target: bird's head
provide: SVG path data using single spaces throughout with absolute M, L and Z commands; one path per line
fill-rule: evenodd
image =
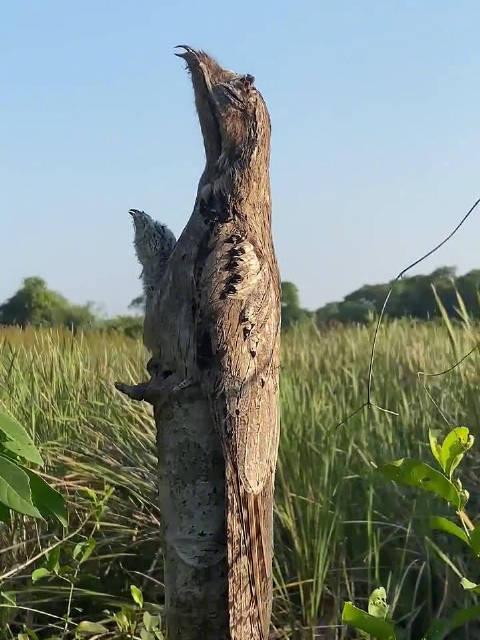
M 250 74 L 243 75 L 224 69 L 211 57 L 203 51 L 198 51 L 183 45 L 178 48 L 183 50 L 176 54 L 185 60 L 192 79 L 197 110 L 204 140 L 207 163 L 207 171 L 210 175 L 242 159 L 246 165 L 258 154 L 262 156 L 261 160 L 265 165 L 265 152 L 268 160 L 270 144 L 270 118 L 263 98 L 254 85 L 255 79 Z
M 134 243 L 138 259 L 144 267 L 157 257 L 163 257 L 169 254 L 173 249 L 175 242 L 175 238 L 168 228 L 157 221 L 153 220 L 147 213 L 134 209 L 130 209 L 129 212 L 132 217 L 134 228 Z

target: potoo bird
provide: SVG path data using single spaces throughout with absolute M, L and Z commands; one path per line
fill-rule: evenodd
M 279 433 L 277 401 L 278 379 L 278 347 L 280 323 L 280 299 L 279 276 L 271 234 L 271 209 L 269 175 L 270 135 L 270 118 L 264 101 L 251 75 L 240 75 L 223 69 L 207 54 L 184 46 L 182 56 L 191 74 L 198 114 L 205 144 L 206 167 L 201 180 L 197 207 L 203 226 L 194 263 L 194 293 L 195 361 L 196 375 L 209 400 L 216 428 L 220 436 L 225 457 L 226 483 L 226 506 L 230 632 L 232 638 L 268 638 L 271 605 L 273 488 Z
M 142 272 L 141 276 L 145 295 L 148 296 L 153 294 L 154 289 L 158 286 L 166 267 L 166 264 L 172 252 L 176 242 L 175 236 L 167 226 L 153 219 L 145 212 L 130 208 L 129 212 L 132 217 L 134 228 L 134 245 L 137 257 L 142 267 Z
M 221 527 L 208 538 L 204 527 L 197 532 L 193 522 L 184 527 L 180 517 L 165 518 L 167 552 L 177 556 L 179 562 L 207 568 L 202 580 L 213 570 L 212 554 L 221 546 L 226 552 L 215 555 L 215 563 L 225 562 L 227 602 L 228 614 L 227 632 L 214 636 L 234 640 L 267 640 L 271 614 L 273 535 L 273 489 L 279 437 L 278 392 L 280 318 L 280 282 L 271 233 L 271 205 L 269 171 L 271 126 L 267 108 L 252 76 L 225 70 L 208 54 L 183 45 L 178 55 L 185 60 L 193 84 L 195 104 L 204 141 L 206 164 L 199 183 L 194 211 L 173 250 L 145 318 L 145 331 L 158 371 L 146 386 L 138 385 L 137 394 L 121 389 L 133 397 L 148 397 L 154 405 L 158 428 L 170 420 L 175 427 L 170 436 L 181 444 L 167 443 L 166 459 L 176 445 L 179 459 L 190 449 L 188 429 L 199 416 L 188 414 L 188 403 L 205 402 L 224 467 L 221 476 L 225 496 Z M 166 510 L 175 502 L 179 510 L 202 485 L 192 479 L 182 501 L 177 499 L 187 473 L 191 479 L 196 472 L 190 466 L 178 472 L 173 454 L 164 465 L 163 499 Z M 183 619 L 189 616 L 189 602 L 167 599 L 167 622 L 169 606 L 183 612 L 175 618 L 174 637 L 201 637 L 179 632 Z M 177 587 L 187 570 L 166 575 Z M 206 507 L 198 500 L 192 510 L 192 519 Z M 186 601 L 194 593 L 185 579 Z
M 175 236 L 167 226 L 153 219 L 143 211 L 130 208 L 129 212 L 132 217 L 134 228 L 134 246 L 138 260 L 142 267 L 141 276 L 145 300 L 145 314 L 150 315 L 150 309 L 155 293 L 158 295 L 161 289 L 161 281 L 166 269 L 167 263 L 172 253 L 176 243 Z M 149 338 L 146 333 L 143 340 L 148 348 Z

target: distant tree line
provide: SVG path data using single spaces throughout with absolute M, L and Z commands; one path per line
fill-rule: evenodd
M 101 318 L 94 308 L 93 304 L 77 305 L 73 304 L 60 294 L 48 288 L 47 283 L 40 277 L 29 277 L 23 280 L 22 285 L 15 294 L 0 305 L 0 325 L 7 325 L 43 327 L 63 326 L 73 330 L 101 329 L 108 331 L 119 331 L 131 337 L 140 337 L 143 329 L 143 322 L 141 316 L 119 316 L 108 319 Z
M 24 280 L 20 289 L 0 306 L 0 322 L 5 325 L 16 325 L 24 327 L 28 325 L 39 326 L 50 326 L 63 325 L 75 328 L 90 326 L 95 323 L 95 315 L 91 304 L 81 305 L 75 305 L 71 303 L 62 295 L 49 289 L 45 281 L 38 277 L 29 277 Z
M 389 318 L 413 318 L 421 320 L 429 320 L 438 317 L 441 312 L 437 302 L 438 298 L 449 317 L 458 317 L 459 305 L 463 303 L 471 317 L 480 319 L 480 269 L 472 270 L 458 277 L 455 267 L 446 266 L 435 269 L 431 274 L 406 277 L 395 283 L 391 281 L 379 284 L 366 284 L 344 297 L 342 301 L 329 303 L 314 311 L 310 311 L 301 307 L 297 286 L 290 282 L 282 282 L 282 327 L 286 329 L 305 320 L 315 321 L 319 326 L 350 323 L 367 324 L 380 313 L 389 290 L 394 285 L 385 313 Z
M 142 336 L 144 297 L 139 296 L 132 300 L 129 306 L 135 315 L 122 315 L 107 319 L 100 317 L 91 302 L 81 306 L 73 304 L 60 294 L 50 289 L 42 278 L 30 277 L 25 279 L 17 292 L 0 306 L 0 324 L 24 326 L 64 326 L 74 330 L 95 328 L 110 331 L 117 331 L 134 338 Z M 461 299 L 472 317 L 480 318 L 480 270 L 473 270 L 461 276 L 457 276 L 455 267 L 441 267 L 429 274 L 407 277 L 396 283 L 389 300 L 386 315 L 391 318 L 409 317 L 424 320 L 433 319 L 440 313 L 434 292 L 438 295 L 448 315 L 454 318 Z M 297 324 L 307 321 L 314 321 L 320 325 L 340 323 L 367 323 L 380 312 L 392 282 L 363 286 L 349 294 L 342 301 L 329 303 L 314 311 L 302 308 L 298 289 L 294 283 L 285 280 L 281 285 L 282 329 L 286 330 Z
M 472 317 L 480 317 L 480 270 L 473 270 L 461 276 L 457 276 L 455 267 L 441 267 L 426 275 L 416 275 L 399 280 L 395 285 L 390 297 L 386 311 L 386 316 L 393 318 L 409 317 L 424 320 L 428 320 L 439 316 L 440 312 L 435 296 L 435 291 L 448 315 L 452 317 L 456 316 L 460 297 Z M 380 284 L 365 285 L 345 296 L 344 301 L 329 303 L 318 309 L 315 313 L 317 323 L 326 324 L 334 322 L 345 323 L 365 323 L 380 312 L 392 282 Z

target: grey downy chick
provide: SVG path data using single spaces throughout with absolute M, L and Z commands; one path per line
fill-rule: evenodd
M 175 236 L 166 225 L 154 220 L 145 212 L 130 208 L 129 212 L 132 216 L 134 227 L 134 244 L 137 257 L 142 267 L 141 277 L 145 296 L 146 309 L 148 307 L 165 271 L 167 262 L 176 244 Z
M 167 262 L 174 249 L 176 242 L 174 234 L 164 225 L 154 220 L 145 212 L 130 208 L 129 212 L 132 217 L 134 226 L 134 245 L 137 257 L 142 267 L 141 276 L 145 299 L 145 314 L 148 315 L 152 306 L 155 294 L 160 290 L 161 281 L 166 269 Z M 130 385 L 120 382 L 114 383 L 117 389 L 131 398 L 137 400 L 148 400 L 148 394 L 150 386 L 150 381 L 134 385 Z M 157 367 L 155 359 L 151 358 L 147 366 L 150 375 L 154 377 Z M 144 342 L 148 349 L 151 346 L 144 326 Z M 160 390 L 156 389 L 157 396 Z

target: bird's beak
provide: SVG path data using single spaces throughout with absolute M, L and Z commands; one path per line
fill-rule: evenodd
M 194 49 L 187 45 L 178 45 L 173 48 L 176 49 L 182 49 L 185 51 L 179 53 L 175 52 L 175 56 L 183 58 L 185 59 L 187 55 L 191 55 L 196 57 L 196 52 Z
M 215 60 L 203 51 L 196 50 L 187 45 L 178 45 L 176 55 L 185 60 L 191 78 L 195 96 L 195 101 L 203 136 L 207 160 L 207 165 L 213 169 L 221 153 L 221 134 L 217 117 L 215 101 L 213 95 L 212 88 L 222 81 L 226 73 Z
M 139 227 L 143 221 L 144 217 L 143 212 L 140 211 L 135 209 L 130 209 L 129 212 L 132 218 L 135 228 Z
M 205 53 L 201 51 L 198 51 L 187 45 L 178 45 L 174 48 L 180 51 L 174 53 L 175 55 L 183 59 L 186 63 L 194 84 L 199 81 L 203 82 L 208 92 L 210 92 L 214 79 L 212 76 L 212 72 L 215 77 L 215 71 L 221 71 L 221 69 L 213 59 Z

